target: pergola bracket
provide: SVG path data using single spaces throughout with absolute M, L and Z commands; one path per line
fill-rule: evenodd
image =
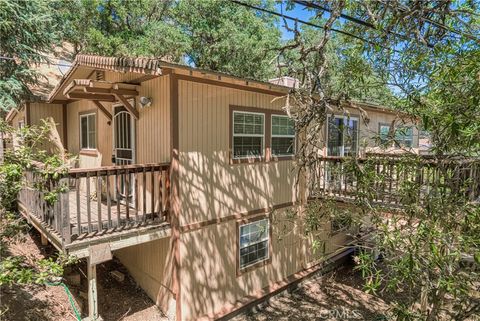
M 112 121 L 112 116 L 109 111 L 105 108 L 101 102 L 96 100 L 93 100 L 93 102 L 99 109 L 109 120 L 110 121 Z

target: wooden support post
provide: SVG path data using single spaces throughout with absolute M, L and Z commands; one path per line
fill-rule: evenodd
M 46 236 L 42 233 L 41 234 L 41 245 L 45 246 L 48 245 L 48 240 Z
M 88 309 L 89 321 L 93 321 L 98 319 L 99 315 L 98 314 L 98 304 L 97 293 L 96 270 L 96 264 L 91 264 L 91 259 L 87 257 L 87 266 L 88 288 Z
M 70 221 L 69 202 L 70 202 L 69 197 L 69 182 L 68 178 L 62 178 L 60 181 L 60 186 L 66 188 L 66 192 L 62 192 L 60 195 L 60 214 L 62 218 L 61 223 L 62 221 L 62 232 L 63 240 L 65 244 L 69 244 L 71 241 L 71 234 L 72 234 Z

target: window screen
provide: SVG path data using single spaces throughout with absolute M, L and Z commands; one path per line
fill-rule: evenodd
M 239 263 L 240 268 L 244 268 L 254 264 L 269 259 L 269 219 L 263 219 L 254 222 L 242 225 L 239 228 Z
M 96 114 L 89 114 L 87 115 L 80 115 L 80 143 L 81 149 L 96 149 Z
M 237 112 L 233 112 L 233 158 L 258 157 L 263 156 L 264 144 L 264 114 L 257 113 Z
M 272 150 L 272 155 L 277 156 L 284 156 L 293 155 L 295 152 L 295 130 L 294 121 L 287 116 L 279 115 L 272 115 L 272 126 L 271 130 L 272 138 L 271 146 Z

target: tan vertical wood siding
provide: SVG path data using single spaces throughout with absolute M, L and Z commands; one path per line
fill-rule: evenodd
M 79 155 L 79 167 L 94 167 L 111 165 L 112 143 L 112 127 L 108 123 L 109 120 L 102 112 L 98 111 L 96 106 L 91 101 L 85 100 L 79 100 L 71 103 L 67 105 L 67 120 L 68 152 L 75 155 L 78 155 L 80 151 L 80 113 L 88 112 L 91 111 L 96 113 L 97 133 L 97 146 L 98 156 Z M 104 104 L 107 110 L 111 111 L 111 104 Z
M 169 76 L 163 76 L 142 83 L 138 88 L 139 94 L 138 98 L 143 96 L 151 98 L 152 105 L 139 110 L 139 119 L 137 122 L 137 163 L 149 163 L 168 162 L 170 159 L 170 87 Z
M 272 234 L 270 241 L 272 242 L 271 263 L 248 272 L 237 276 L 236 265 L 237 256 L 236 245 L 236 231 L 237 225 L 235 220 L 209 226 L 181 235 L 181 245 L 182 269 L 181 277 L 182 285 L 182 320 L 195 320 L 202 316 L 208 315 L 212 316 L 216 313 L 231 308 L 238 300 L 251 295 L 260 290 L 293 274 L 302 269 L 301 258 L 301 237 L 297 228 L 291 223 L 287 221 L 285 216 L 287 209 L 283 209 L 271 213 Z
M 182 225 L 205 221 L 238 213 L 293 201 L 293 168 L 292 161 L 246 164 L 230 164 L 229 146 L 231 138 L 229 133 L 230 119 L 230 105 L 261 108 L 280 111 L 284 103 L 281 98 L 274 101 L 275 96 L 189 81 L 180 80 L 179 85 L 179 178 L 181 211 L 180 224 Z
M 163 239 L 135 246 L 129 247 L 119 250 L 114 253 L 117 258 L 124 264 L 130 273 L 153 301 L 160 305 L 163 298 L 159 296 L 163 287 L 168 287 L 167 283 L 169 278 L 167 265 L 168 261 L 171 257 L 172 253 L 169 238 Z
M 63 106 L 60 104 L 35 103 L 34 103 L 30 103 L 30 121 L 32 125 L 40 125 L 42 120 L 47 118 L 51 116 L 56 124 L 57 131 L 63 143 L 65 142 L 65 138 L 63 137 L 64 129 L 65 124 L 63 124 Z

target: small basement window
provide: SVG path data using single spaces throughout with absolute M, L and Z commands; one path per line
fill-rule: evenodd
M 80 115 L 80 145 L 81 149 L 96 149 L 96 114 L 94 113 L 88 114 Z
M 275 156 L 290 156 L 294 155 L 295 151 L 295 130 L 294 121 L 287 116 L 281 115 L 272 115 L 272 124 L 271 133 L 272 139 L 271 143 L 272 155 Z
M 236 159 L 252 157 L 262 157 L 264 154 L 264 129 L 265 115 L 261 113 L 242 112 L 234 111 L 233 114 L 233 142 L 232 146 L 233 152 L 233 158 Z
M 239 226 L 239 266 L 241 270 L 257 263 L 265 261 L 269 259 L 269 244 L 270 240 L 269 225 L 269 219 L 266 218 L 245 224 Z

